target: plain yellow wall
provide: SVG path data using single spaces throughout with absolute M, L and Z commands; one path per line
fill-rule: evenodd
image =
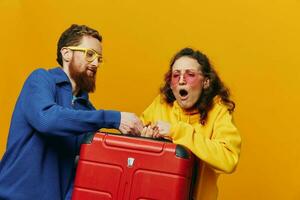
M 25 79 L 30 72 L 39 67 L 49 68 L 56 65 L 56 43 L 61 33 L 73 23 L 86 24 L 100 31 L 104 38 L 104 63 L 98 73 L 97 90 L 91 98 L 97 108 L 129 111 L 140 114 L 156 95 L 172 55 L 181 48 L 187 46 L 198 48 L 207 54 L 222 78 L 231 89 L 236 104 L 235 121 L 242 135 L 243 143 L 240 163 L 235 174 L 221 176 L 219 183 L 221 200 L 255 200 L 275 199 L 296 200 L 300 199 L 300 145 L 299 118 L 295 115 L 299 112 L 300 72 L 300 0 L 251 0 L 242 1 L 238 0 L 220 1 L 182 0 L 148 1 L 130 0 L 126 1 L 114 0 L 67 1 L 49 0 L 38 1 L 20 0 L 0 0 L 0 74 L 0 95 L 0 158 L 4 153 L 11 115 L 18 95 Z

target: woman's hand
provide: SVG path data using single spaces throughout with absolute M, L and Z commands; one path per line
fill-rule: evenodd
M 158 127 L 154 125 L 150 124 L 149 124 L 145 126 L 144 127 L 141 133 L 141 136 L 146 137 L 156 138 L 156 137 L 158 134 Z
M 144 127 L 141 133 L 141 136 L 145 137 L 158 138 L 168 138 L 168 135 L 170 131 L 171 125 L 167 122 L 159 120 L 154 124 L 149 124 L 145 126 Z
M 159 119 L 156 123 L 156 125 L 158 128 L 159 134 L 164 136 L 168 136 L 170 132 L 171 127 L 170 123 L 160 120 Z

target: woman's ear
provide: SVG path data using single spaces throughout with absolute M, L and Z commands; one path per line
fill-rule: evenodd
M 70 61 L 72 57 L 72 53 L 70 49 L 64 47 L 60 50 L 62 57 L 63 61 L 68 62 Z
M 210 79 L 209 78 L 205 78 L 204 82 L 203 83 L 203 88 L 206 89 L 210 86 Z

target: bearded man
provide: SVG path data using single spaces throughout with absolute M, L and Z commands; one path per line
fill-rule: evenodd
M 11 200 L 60 200 L 69 199 L 75 171 L 74 159 L 79 152 L 80 145 L 86 133 L 96 131 L 102 128 L 113 128 L 118 129 L 123 133 L 138 134 L 143 128 L 141 122 L 135 114 L 110 110 L 96 110 L 88 99 L 88 93 L 94 92 L 97 70 L 102 60 L 102 37 L 97 31 L 87 26 L 74 24 L 61 35 L 57 47 L 57 61 L 61 66 L 50 70 L 38 69 L 31 73 L 24 85 L 16 104 L 12 118 L 7 144 L 6 151 L 0 163 L 0 199 Z

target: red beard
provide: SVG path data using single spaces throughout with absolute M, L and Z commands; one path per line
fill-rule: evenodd
M 69 72 L 71 77 L 75 82 L 77 87 L 82 91 L 89 92 L 87 93 L 94 92 L 96 88 L 95 81 L 96 83 L 96 74 L 93 76 L 88 76 L 86 68 L 84 71 L 80 72 L 73 59 L 70 61 Z

